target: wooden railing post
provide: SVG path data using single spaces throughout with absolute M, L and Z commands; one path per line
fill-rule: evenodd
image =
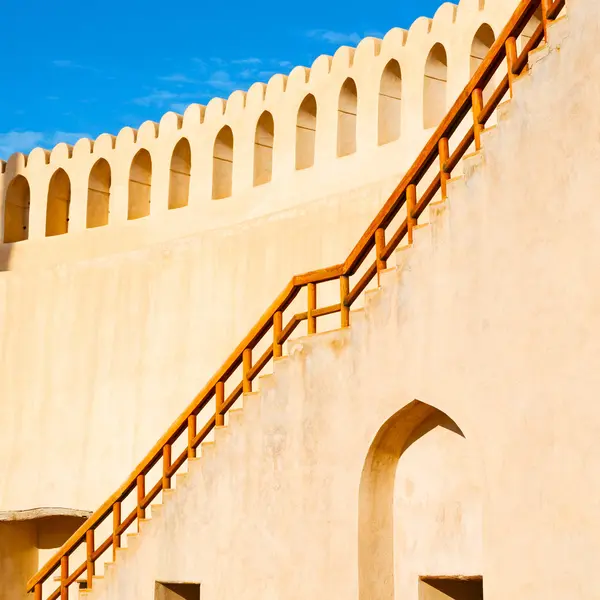
M 138 534 L 140 527 L 140 520 L 145 519 L 145 510 L 142 505 L 145 497 L 145 477 L 144 473 L 137 476 L 137 510 L 138 530 Z
M 509 87 L 510 98 L 512 99 L 513 95 L 513 82 L 516 74 L 514 71 L 514 66 L 517 60 L 517 53 L 516 38 L 511 37 L 507 39 L 505 45 L 507 62 L 507 66 Z
M 416 224 L 416 220 L 414 216 L 416 205 L 416 184 L 408 184 L 406 191 L 407 219 L 407 232 L 408 244 L 413 244 L 413 229 Z
M 60 566 L 60 600 L 68 600 L 69 591 L 68 589 L 67 582 L 69 574 L 69 558 L 66 554 L 61 557 Z
M 195 458 L 196 456 L 196 449 L 193 444 L 196 434 L 197 417 L 194 413 L 188 417 L 187 421 L 188 441 L 188 446 L 187 450 L 188 454 L 188 459 Z
M 307 283 L 308 306 L 307 317 L 307 321 L 308 335 L 317 333 L 316 318 L 312 314 L 316 307 L 317 301 L 317 297 L 316 284 L 312 283 Z
M 548 27 L 549 23 L 548 14 L 551 2 L 551 0 L 541 0 L 541 13 L 542 21 L 544 32 L 544 39 L 547 44 L 548 42 Z
M 224 425 L 224 415 L 221 413 L 224 402 L 224 381 L 218 381 L 215 387 L 215 425 L 220 427 Z
M 440 170 L 440 183 L 442 200 L 447 200 L 447 183 L 450 178 L 450 174 L 446 170 L 446 162 L 449 157 L 449 142 L 448 138 L 444 137 L 439 140 L 438 146 Z
M 483 108 L 483 95 L 481 89 L 475 89 L 472 94 L 472 106 L 474 129 L 475 147 L 478 152 L 481 148 L 481 133 L 484 127 L 479 123 L 479 118 Z
M 242 389 L 243 393 L 248 393 L 252 392 L 252 383 L 249 377 L 249 372 L 252 367 L 252 348 L 246 348 L 243 352 L 242 358 L 243 364 L 243 378 Z
M 349 293 L 349 277 L 343 274 L 340 278 L 340 302 L 341 324 L 342 328 L 348 327 L 350 323 L 350 307 L 346 305 L 347 300 Z
M 283 316 L 282 311 L 276 311 L 273 316 L 273 357 L 278 358 L 282 356 L 282 346 L 280 342 L 280 338 L 282 331 L 282 322 Z
M 39 583 L 35 585 L 34 590 L 34 600 L 42 600 L 42 583 Z
M 121 501 L 116 501 L 113 506 L 113 538 L 112 542 L 113 550 L 113 562 L 116 560 L 117 549 L 121 547 L 121 536 L 119 530 L 121 523 Z
M 385 259 L 384 261 L 383 256 L 385 249 L 385 229 L 381 227 L 375 231 L 376 266 L 378 279 L 378 286 L 379 284 L 380 272 L 385 269 L 387 265 Z
M 171 466 L 171 460 L 172 448 L 171 444 L 166 444 L 163 448 L 163 461 L 162 488 L 163 490 L 170 489 L 171 485 L 171 478 L 169 473 Z
M 95 572 L 95 564 L 93 559 L 94 551 L 94 529 L 89 529 L 86 533 L 86 572 L 87 588 L 90 589 L 92 588 L 92 583 Z

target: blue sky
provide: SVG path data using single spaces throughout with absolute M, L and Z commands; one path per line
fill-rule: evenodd
M 72 142 L 83 136 L 95 137 L 104 132 L 116 133 L 125 125 L 136 127 L 149 118 L 158 121 L 167 110 L 181 111 L 192 102 L 206 103 L 213 96 L 227 97 L 233 89 L 246 89 L 255 81 L 267 81 L 274 72 L 288 73 L 295 64 L 309 66 L 319 54 L 332 54 L 340 44 L 354 45 L 365 35 L 380 36 L 394 26 L 407 28 L 420 15 L 433 16 L 442 0 L 383 0 L 366 2 L 357 0 L 305 0 L 298 2 L 267 0 L 252 2 L 238 0 L 205 2 L 199 1 L 160 2 L 156 0 L 20 0 L 6 3 L 2 10 L 3 28 L 0 44 L 3 60 L 3 84 L 0 96 L 0 157 L 6 158 L 14 151 L 27 152 L 36 146 L 51 147 L 60 141 Z

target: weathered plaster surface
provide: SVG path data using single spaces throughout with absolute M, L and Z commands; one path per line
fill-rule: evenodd
M 365 310 L 353 313 L 351 329 L 299 339 L 290 344 L 289 357 L 277 362 L 274 374 L 261 380 L 261 392 L 246 396 L 242 412 L 232 413 L 229 427 L 218 431 L 214 445 L 207 446 L 152 521 L 145 525 L 90 597 L 110 600 L 151 597 L 155 580 L 200 581 L 205 599 L 416 598 L 416 575 L 483 574 L 486 600 L 511 598 L 587 600 L 598 596 L 593 574 L 600 549 L 600 486 L 594 474 L 599 468 L 596 450 L 600 411 L 594 395 L 600 384 L 600 299 L 595 279 L 600 257 L 600 210 L 595 192 L 600 148 L 600 54 L 596 51 L 600 32 L 600 6 L 593 0 L 571 0 L 567 39 L 517 84 L 516 96 L 496 131 L 487 136 L 481 166 L 470 162 L 468 179 L 454 181 L 445 210 L 438 207 L 432 226 L 418 230 L 413 248 L 401 253 L 402 269 L 385 275 L 381 291 L 370 295 Z M 390 465 L 398 464 L 393 486 L 389 485 Z

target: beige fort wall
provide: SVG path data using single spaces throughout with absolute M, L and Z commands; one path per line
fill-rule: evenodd
M 0 168 L 1 231 L 26 233 L 28 240 L 0 244 L 0 315 L 2 319 L 0 377 L 0 514 L 35 507 L 92 510 L 116 488 L 199 389 L 293 274 L 341 261 L 422 146 L 433 126 L 462 89 L 491 39 L 476 37 L 485 23 L 498 34 L 517 2 L 463 0 L 459 6 L 443 5 L 432 20 L 421 18 L 407 31 L 393 29 L 383 40 L 365 39 L 356 49 L 342 48 L 332 57 L 321 56 L 309 70 L 301 67 L 225 99 L 189 107 L 183 116 L 168 112 L 160 121 L 91 140 L 11 156 Z M 215 146 L 215 139 L 224 126 L 230 126 L 234 140 L 231 196 L 213 200 L 213 169 L 219 182 L 216 195 L 223 195 L 223 174 L 228 174 L 226 143 Z M 400 98 L 397 78 L 381 92 L 382 73 L 391 60 L 398 61 L 402 82 Z M 309 93 L 314 95 L 317 108 L 316 125 L 304 115 L 298 128 L 298 108 Z M 303 151 L 314 142 L 314 165 L 296 170 L 298 134 Z M 257 122 L 265 110 L 272 114 L 274 130 L 272 154 L 267 126 L 256 139 Z M 427 60 L 436 43 L 445 47 L 447 69 Z M 340 105 L 340 91 L 349 77 L 356 83 L 356 105 L 346 92 Z M 173 163 L 174 148 L 184 137 L 189 144 L 191 161 L 179 153 Z M 262 181 L 272 164 L 270 181 L 254 186 L 256 158 L 262 166 L 255 175 Z M 40 563 L 53 548 L 47 544 L 40 549 Z M 181 206 L 184 196 L 171 191 L 187 189 L 187 206 Z M 148 156 L 153 168 L 150 181 L 147 177 Z M 0 572 L 18 567 L 3 562 Z M 11 555 L 0 548 L 1 563 Z M 12 548 L 9 534 L 0 537 Z
M 381 289 L 369 293 L 364 310 L 353 312 L 349 329 L 296 339 L 288 345 L 289 356 L 277 361 L 273 374 L 260 379 L 260 391 L 244 396 L 243 410 L 230 413 L 229 427 L 217 429 L 215 443 L 202 445 L 202 453 L 142 528 L 85 598 L 111 600 L 153 597 L 155 581 L 199 582 L 202 598 L 286 599 L 430 600 L 449 597 L 419 591 L 421 576 L 483 576 L 484 599 L 585 600 L 599 597 L 595 573 L 600 546 L 600 460 L 597 450 L 600 410 L 595 391 L 600 387 L 600 294 L 595 277 L 600 257 L 600 207 L 595 193 L 600 152 L 600 5 L 594 0 L 570 0 L 568 17 L 550 28 L 551 46 L 537 53 L 530 73 L 516 83 L 514 100 L 503 108 L 498 128 L 486 134 L 482 152 L 465 163 L 465 178 L 452 181 L 447 202 L 431 211 L 431 224 L 416 231 L 413 246 L 398 253 L 399 270 L 384 273 Z
M 486 49 L 473 40 L 483 23 L 499 32 L 514 8 L 514 2 L 464 0 L 460 6 L 443 5 L 432 20 L 419 18 L 408 32 L 394 28 L 383 40 L 365 39 L 356 49 L 342 48 L 332 57 L 321 56 L 310 70 L 298 67 L 288 77 L 276 76 L 266 85 L 254 84 L 247 93 L 234 92 L 227 102 L 216 98 L 205 107 L 191 105 L 183 117 L 168 112 L 159 124 L 147 122 L 137 131 L 125 127 L 116 138 L 104 134 L 95 141 L 81 140 L 72 148 L 60 143 L 51 153 L 37 148 L 26 157 L 16 153 L 4 165 L 0 189 L 7 192 L 18 175 L 25 177 L 31 189 L 29 240 L 3 246 L 7 271 L 1 278 L 0 312 L 5 324 L 1 336 L 0 394 L 3 414 L 0 455 L 8 459 L 0 490 L 0 510 L 52 506 L 89 509 L 118 484 L 200 387 L 293 274 L 341 261 L 420 149 L 429 132 L 423 129 L 425 67 L 431 47 L 442 43 L 447 53 L 447 93 L 436 107 L 440 118 L 470 77 L 474 52 L 481 57 Z M 381 75 L 390 60 L 398 60 L 402 75 L 401 132 L 398 140 L 378 147 L 377 130 Z M 232 197 L 216 201 L 211 200 L 212 151 L 216 133 L 227 124 L 235 136 Z M 112 173 L 109 225 L 85 229 L 90 171 L 99 159 L 106 159 Z M 129 171 L 134 155 L 146 149 L 152 160 L 150 216 L 128 221 Z M 295 171 L 296 117 L 303 98 L 312 92 L 318 105 L 314 167 Z M 336 158 L 339 90 L 349 76 L 357 85 L 356 153 Z M 275 121 L 272 182 L 253 188 L 253 149 L 257 119 L 267 109 Z M 192 156 L 188 207 L 168 210 L 170 164 L 174 146 L 184 137 L 189 141 Z M 71 184 L 68 234 L 45 237 L 49 182 L 61 168 Z

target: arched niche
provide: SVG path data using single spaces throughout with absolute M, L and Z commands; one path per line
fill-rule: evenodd
M 317 112 L 317 104 L 314 95 L 308 94 L 304 99 L 301 104 L 298 111 L 296 129 L 296 169 L 300 170 L 312 167 L 314 164 L 316 136 Z
M 387 64 L 382 74 L 380 84 L 378 108 L 378 144 L 383 145 L 399 139 L 401 131 L 402 103 L 402 79 L 400 66 L 397 60 L 392 59 Z
M 170 171 L 168 208 L 172 209 L 187 206 L 189 201 L 189 196 L 191 165 L 191 148 L 189 142 L 186 138 L 181 138 L 175 147 L 171 158 Z
M 273 156 L 274 134 L 274 122 L 271 112 L 264 111 L 257 122 L 254 146 L 254 176 L 253 180 L 254 186 L 262 185 L 271 181 L 272 176 Z
M 221 199 L 231 196 L 232 192 L 233 163 L 234 143 L 233 132 L 229 126 L 224 126 L 219 132 L 215 139 L 213 151 L 213 172 L 212 199 Z
M 447 55 L 444 47 L 441 43 L 436 43 L 431 50 L 426 61 L 424 79 L 424 88 L 423 125 L 425 129 L 436 127 L 444 117 L 446 113 L 447 91 Z
M 149 152 L 142 148 L 135 156 L 131 164 L 129 177 L 128 220 L 132 220 L 148 216 L 150 215 L 151 187 L 152 173 L 152 161 Z
M 53 175 L 50 181 L 47 200 L 46 227 L 46 237 L 64 234 L 68 232 L 68 228 L 71 194 L 71 187 L 70 180 L 66 172 L 60 167 Z
M 90 173 L 88 184 L 87 212 L 86 217 L 86 228 L 93 228 L 108 225 L 110 203 L 111 171 L 109 163 L 104 159 L 99 159 L 94 165 Z
M 11 243 L 26 240 L 28 236 L 30 204 L 30 187 L 26 178 L 21 175 L 17 175 L 10 183 L 7 190 L 5 198 L 4 221 L 4 235 L 3 239 L 5 243 Z
M 352 78 L 347 78 L 341 88 L 338 103 L 338 125 L 337 148 L 337 157 L 343 157 L 355 153 L 357 148 L 356 137 L 357 109 L 357 90 L 355 82 Z
M 436 582 L 420 580 L 434 575 L 449 579 L 470 576 L 474 584 L 460 589 L 456 600 L 473 600 L 473 586 L 481 588 L 482 553 L 481 483 L 472 447 L 455 421 L 437 408 L 419 401 L 413 401 L 389 418 L 378 431 L 369 449 L 362 471 L 359 492 L 359 600 L 386 599 L 411 596 L 418 585 L 434 595 L 422 597 L 435 599 Z

